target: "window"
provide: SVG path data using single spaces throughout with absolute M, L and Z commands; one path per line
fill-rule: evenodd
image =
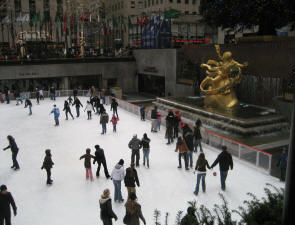
M 131 1 L 131 8 L 135 8 L 135 1 Z
M 30 20 L 32 20 L 36 13 L 36 4 L 35 0 L 29 0 L 29 10 Z
M 21 5 L 21 0 L 14 0 L 15 12 L 16 14 L 20 14 L 22 10 Z M 2 6 L 1 3 L 0 5 Z
M 149 8 L 151 4 L 151 0 L 148 0 L 148 6 Z
M 147 6 L 147 2 L 145 0 L 144 2 L 144 8 L 148 7 Z
M 156 4 L 159 4 L 159 2 L 160 1 L 156 0 Z
M 189 11 L 185 11 L 185 15 L 189 15 Z
M 163 0 L 160 0 L 160 3 L 163 4 Z
M 138 3 L 138 8 L 141 9 L 143 8 L 143 3 L 144 2 L 140 1 Z
M 181 4 L 181 0 L 177 0 L 177 3 Z
M 121 9 L 125 8 L 124 7 L 124 2 L 122 0 L 121 5 Z
M 197 12 L 192 12 L 192 15 L 197 15 Z
M 57 12 L 60 18 L 60 20 L 63 16 L 63 0 L 57 0 Z M 48 5 L 50 8 L 49 4 L 50 0 L 48 0 Z M 50 10 L 50 9 L 51 8 L 47 9 Z
M 196 0 L 192 0 L 192 4 L 196 4 Z
M 6 0 L 0 0 L 0 20 L 1 20 L 6 17 L 7 13 L 7 11 Z
M 155 2 L 153 1 L 155 0 L 152 0 L 152 4 L 153 6 Z
M 170 3 L 173 3 L 173 0 L 169 0 Z
M 189 0 L 185 0 L 185 4 L 189 4 Z

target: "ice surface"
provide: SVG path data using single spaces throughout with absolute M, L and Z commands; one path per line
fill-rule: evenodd
M 193 193 L 196 182 L 196 175 L 183 169 L 177 169 L 178 163 L 178 155 L 174 152 L 175 145 L 166 145 L 163 126 L 160 133 L 150 133 L 150 121 L 141 122 L 138 117 L 119 108 L 118 111 L 120 120 L 117 125 L 117 133 L 113 133 L 111 123 L 107 127 L 107 135 L 101 135 L 101 128 L 98 117 L 94 114 L 92 120 L 87 120 L 87 113 L 82 111 L 80 118 L 66 121 L 62 111 L 64 98 L 58 98 L 55 103 L 47 99 L 38 105 L 33 101 L 33 115 L 29 116 L 24 104 L 17 106 L 13 100 L 10 105 L 0 104 L 0 137 L 1 149 L 8 146 L 7 135 L 13 135 L 19 148 L 18 160 L 21 170 L 15 171 L 10 169 L 12 163 L 10 150 L 0 152 L 0 184 L 6 184 L 14 197 L 18 208 L 18 215 L 12 219 L 13 225 L 87 225 L 102 224 L 99 215 L 99 198 L 105 188 L 110 188 L 112 199 L 114 190 L 112 181 L 106 179 L 102 169 L 100 177 L 92 182 L 85 179 L 85 172 L 83 160 L 79 161 L 79 157 L 85 153 L 85 149 L 89 147 L 94 155 L 94 145 L 98 144 L 104 149 L 110 174 L 115 165 L 122 157 L 125 161 L 125 169 L 130 163 L 131 152 L 127 145 L 135 132 L 140 139 L 145 131 L 151 140 L 150 163 L 150 170 L 142 166 L 142 151 L 140 168 L 137 169 L 141 186 L 137 190 L 138 201 L 142 206 L 142 210 L 148 225 L 154 224 L 153 215 L 154 209 L 159 209 L 162 213 L 161 221 L 163 222 L 165 213 L 169 211 L 169 225 L 174 224 L 176 214 L 178 210 L 186 211 L 187 201 L 196 200 L 198 205 L 203 204 L 211 209 L 216 204 L 222 203 L 217 193 L 221 192 L 218 166 L 213 169 L 218 173 L 216 177 L 212 176 L 212 171 L 208 172 L 206 179 L 207 190 L 204 194 L 200 189 L 199 196 L 195 197 Z M 270 183 L 277 187 L 283 187 L 283 183 L 277 179 L 264 173 L 249 165 L 234 158 L 234 170 L 230 170 L 227 180 L 227 190 L 223 193 L 228 202 L 231 209 L 235 209 L 248 199 L 247 192 L 252 192 L 260 198 L 264 196 L 264 188 L 266 183 Z M 52 178 L 54 182 L 52 186 L 46 186 L 46 171 L 40 169 L 45 155 L 44 151 L 48 148 L 52 150 L 52 158 L 55 164 L 52 170 Z M 112 202 L 113 208 L 119 219 L 113 224 L 123 224 L 122 219 L 125 213 L 124 204 Z M 60 124 L 59 128 L 54 126 L 53 114 L 49 115 L 54 103 L 58 105 L 61 111 Z M 217 151 L 205 145 L 204 152 L 210 165 L 218 155 Z M 127 191 L 122 182 L 122 190 L 123 198 L 126 199 Z M 86 98 L 81 98 L 81 102 L 85 106 Z M 107 111 L 111 115 L 110 106 L 106 106 Z M 96 165 L 91 168 L 95 176 Z M 195 164 L 198 154 L 193 154 Z M 75 116 L 75 110 L 73 106 L 71 111 Z

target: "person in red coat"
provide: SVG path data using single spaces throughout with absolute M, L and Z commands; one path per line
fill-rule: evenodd
M 111 121 L 113 125 L 113 132 L 116 132 L 116 126 L 119 119 L 120 118 L 116 117 L 115 112 L 112 117 Z

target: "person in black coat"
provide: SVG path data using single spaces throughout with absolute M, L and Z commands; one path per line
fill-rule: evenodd
M 40 95 L 38 87 L 37 89 L 36 87 L 35 92 L 36 96 L 37 104 L 39 104 Z
M 151 128 L 151 132 L 157 132 L 157 120 L 158 116 L 157 111 L 157 106 L 155 106 L 153 110 L 151 112 L 151 122 L 152 120 Z
M 10 205 L 11 205 L 13 209 L 14 215 L 15 217 L 17 214 L 17 208 L 14 200 L 10 192 L 7 191 L 7 189 L 6 185 L 1 185 L 0 188 L 0 224 L 3 225 L 5 220 L 5 224 L 7 225 L 11 225 L 11 212 Z
M 73 90 L 73 94 L 74 100 L 76 98 L 78 94 L 78 90 L 76 88 Z
M 178 136 L 179 124 L 180 122 L 179 117 L 176 115 L 175 114 L 173 120 L 174 118 L 174 125 L 173 123 L 174 127 L 174 136 L 172 137 L 177 138 Z
M 101 195 L 101 199 L 99 200 L 101 212 L 100 213 L 100 217 L 103 222 L 103 225 L 112 225 L 112 218 L 114 218 L 116 222 L 118 218 L 117 217 L 115 213 L 113 212 L 112 207 L 110 195 L 110 193 L 109 189 L 105 189 L 102 196 Z
M 63 111 L 65 111 L 66 116 L 66 120 L 68 120 L 68 112 L 71 116 L 73 120 L 74 119 L 73 115 L 72 115 L 70 106 L 68 102 L 68 101 L 65 100 L 64 104 L 64 108 Z
M 135 182 L 137 186 L 140 187 L 140 185 L 136 169 L 135 170 L 135 165 L 133 162 L 130 167 L 126 169 L 126 174 L 124 180 L 124 182 L 128 192 L 128 200 L 130 197 L 130 195 L 132 192 L 136 194 Z
M 185 141 L 189 150 L 188 155 L 187 153 L 189 162 L 191 169 L 193 166 L 193 153 L 192 155 L 194 147 L 193 142 L 193 132 L 191 128 L 186 124 L 184 124 L 183 128 L 182 126 L 183 134 L 183 138 Z
M 80 115 L 80 106 L 83 107 L 83 106 L 80 101 L 76 96 L 72 105 L 73 107 L 75 104 L 77 116 L 75 117 L 79 117 Z
M 30 107 L 29 108 L 29 115 L 32 115 L 32 102 L 28 99 L 25 100 L 25 104 L 24 108 Z
M 226 146 L 222 146 L 222 151 L 218 156 L 216 160 L 215 160 L 211 166 L 211 168 L 212 168 L 219 163 L 220 170 L 221 184 L 221 188 L 224 192 L 226 188 L 225 182 L 228 174 L 228 172 L 229 168 L 233 169 L 233 162 L 231 154 L 228 151 L 227 153 L 227 148 Z
M 142 122 L 143 121 L 145 121 L 145 107 L 143 103 L 140 108 L 140 113 Z
M 194 134 L 194 152 L 197 152 L 197 148 L 199 145 L 200 149 L 200 152 L 203 152 L 202 145 L 201 143 L 202 137 L 200 129 L 202 125 L 201 120 L 199 119 L 197 119 L 196 123 L 195 121 Z
M 52 184 L 53 180 L 51 178 L 51 171 L 52 167 L 54 164 L 54 162 L 52 161 L 50 149 L 45 150 L 45 152 L 46 155 L 43 162 L 41 169 L 45 169 L 47 174 L 47 184 Z
M 107 179 L 110 178 L 109 172 L 108 171 L 105 157 L 103 149 L 101 149 L 99 145 L 95 145 L 95 150 L 96 148 L 95 154 L 95 158 L 93 162 L 94 165 L 96 161 L 98 164 L 97 170 L 96 172 L 96 176 L 99 177 L 100 170 L 101 164 L 102 164 L 104 168 L 104 172 Z
M 166 117 L 166 135 L 164 136 L 167 136 L 168 140 L 167 144 L 173 143 L 173 129 L 174 119 L 174 115 L 172 110 L 171 109 Z
M 113 114 L 117 114 L 116 115 L 119 119 L 117 111 L 118 103 L 114 97 L 112 100 L 111 106 L 111 110 L 113 110 Z
M 10 167 L 15 170 L 21 169 L 20 168 L 18 162 L 16 158 L 17 158 L 17 155 L 19 150 L 17 146 L 14 138 L 10 135 L 8 135 L 7 138 L 9 142 L 9 144 L 6 148 L 2 149 L 5 150 L 9 148 L 10 148 L 12 153 L 12 157 L 13 165 Z

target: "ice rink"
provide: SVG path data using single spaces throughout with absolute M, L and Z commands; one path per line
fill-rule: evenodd
M 142 162 L 142 149 L 141 154 L 140 166 L 137 170 L 141 187 L 137 188 L 137 197 L 148 225 L 154 224 L 153 214 L 155 209 L 162 211 L 161 222 L 163 223 L 166 211 L 169 213 L 169 225 L 174 224 L 177 211 L 182 210 L 186 212 L 187 202 L 195 199 L 200 207 L 201 203 L 210 208 L 221 203 L 218 193 L 222 192 L 229 203 L 230 209 L 235 209 L 243 204 L 244 200 L 248 199 L 247 192 L 252 192 L 259 198 L 263 197 L 265 184 L 270 183 L 277 187 L 285 186 L 278 179 L 268 175 L 249 165 L 234 158 L 234 169 L 229 171 L 227 182 L 227 190 L 223 193 L 220 187 L 219 166 L 213 168 L 217 173 L 216 177 L 209 171 L 206 177 L 206 194 L 201 191 L 197 197 L 193 194 L 196 183 L 196 176 L 192 170 L 178 169 L 178 153 L 174 153 L 175 145 L 167 145 L 164 136 L 165 127 L 161 127 L 161 131 L 157 133 L 150 133 L 150 121 L 143 122 L 137 116 L 118 108 L 119 120 L 117 126 L 117 133 L 113 133 L 111 124 L 107 124 L 107 135 L 101 135 L 101 128 L 98 115 L 92 115 L 92 120 L 87 120 L 87 113 L 82 110 L 80 118 L 65 120 L 63 109 L 64 98 L 57 98 L 56 102 L 45 99 L 38 106 L 33 98 L 32 116 L 28 115 L 28 109 L 24 108 L 24 104 L 16 106 L 13 100 L 9 105 L 0 103 L 0 136 L 1 150 L 8 145 L 7 135 L 13 135 L 19 148 L 18 160 L 21 169 L 17 172 L 11 169 L 12 162 L 10 149 L 1 152 L 0 159 L 0 185 L 5 183 L 14 197 L 18 210 L 17 216 L 12 218 L 12 225 L 88 225 L 101 224 L 99 202 L 100 196 L 105 188 L 110 188 L 112 200 L 114 196 L 114 189 L 112 181 L 106 179 L 102 168 L 99 178 L 94 177 L 94 182 L 85 179 L 84 161 L 78 158 L 85 153 L 86 148 L 91 148 L 91 154 L 95 152 L 94 145 L 98 144 L 104 149 L 108 167 L 109 174 L 121 158 L 125 160 L 124 168 L 129 167 L 131 152 L 127 145 L 135 133 L 141 139 L 145 132 L 151 140 L 150 161 L 150 169 L 143 167 Z M 44 150 L 51 149 L 53 160 L 55 164 L 52 170 L 52 178 L 54 182 L 52 186 L 46 186 L 46 172 L 41 167 L 45 155 Z M 123 224 L 122 220 L 125 213 L 124 203 L 116 203 L 112 202 L 113 210 L 118 215 L 118 221 L 113 224 Z M 211 166 L 219 152 L 203 144 L 205 156 Z M 60 127 L 55 127 L 53 114 L 49 115 L 55 103 L 61 110 Z M 127 197 L 127 190 L 122 182 L 122 193 L 125 201 Z M 87 99 L 80 97 L 81 102 L 85 107 Z M 92 164 L 92 170 L 95 177 L 96 166 Z M 110 104 L 106 108 L 111 118 Z M 197 159 L 198 154 L 194 154 L 194 165 Z M 76 115 L 74 106 L 71 112 Z

